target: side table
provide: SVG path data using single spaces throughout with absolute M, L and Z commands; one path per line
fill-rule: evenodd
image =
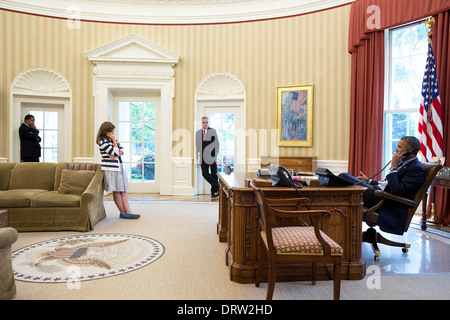
M 8 225 L 8 210 L 4 209 L 0 209 L 0 228 L 7 227 Z
M 437 175 L 434 179 L 431 185 L 434 191 L 433 192 L 433 197 L 434 198 L 430 199 L 432 202 L 431 209 L 431 217 L 435 217 L 435 201 L 434 196 L 436 187 L 450 189 L 450 178 L 447 176 L 441 176 Z M 436 221 L 427 220 L 427 206 L 428 194 L 427 192 L 424 196 L 422 203 L 422 210 L 421 229 L 426 231 L 427 227 L 426 222 L 431 223 L 445 225 L 444 223 L 434 222 Z

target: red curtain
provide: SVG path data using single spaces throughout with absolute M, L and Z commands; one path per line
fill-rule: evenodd
M 382 157 L 383 135 L 383 110 L 384 88 L 384 32 L 376 32 L 369 35 L 352 55 L 351 92 L 351 114 L 349 172 L 356 176 L 360 175 L 360 170 L 369 177 L 371 177 L 380 170 L 380 161 Z
M 449 107 L 450 99 L 450 64 L 448 58 L 450 54 L 449 50 L 450 36 L 450 11 L 446 11 L 435 16 L 435 22 L 432 27 L 433 37 L 433 48 L 435 56 L 437 76 L 442 109 L 444 146 L 443 147 L 443 154 L 446 159 L 445 166 L 450 166 L 450 149 L 449 145 L 450 137 L 450 111 Z M 435 188 L 435 195 L 432 188 L 430 196 L 435 198 L 436 206 L 436 221 L 441 223 L 450 224 L 450 189 L 439 188 Z M 431 201 L 429 201 L 428 212 L 428 218 L 431 214 Z
M 350 20 L 349 41 L 349 52 L 354 52 L 357 47 L 361 45 L 363 40 L 368 38 L 368 34 L 422 19 L 430 16 L 434 16 L 440 13 L 450 10 L 450 0 L 358 0 L 352 3 Z
M 443 109 L 444 143 L 444 153 L 448 167 L 450 162 L 450 151 L 448 147 L 450 122 L 449 101 L 450 81 L 449 77 L 450 73 L 448 61 L 449 53 L 448 49 L 449 37 L 449 20 L 450 0 L 357 0 L 351 4 L 348 50 L 352 55 L 351 88 L 351 102 L 349 168 L 349 172 L 354 175 L 358 175 L 362 170 L 367 176 L 371 176 L 381 169 L 382 155 L 384 83 L 384 29 L 412 22 L 430 16 L 436 16 L 436 22 L 433 27 L 434 47 L 438 72 L 438 82 Z M 450 208 L 450 192 L 440 190 L 436 192 L 437 211 L 436 216 L 441 218 L 446 216 L 448 224 Z

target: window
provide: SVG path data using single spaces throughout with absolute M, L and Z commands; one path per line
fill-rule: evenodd
M 419 137 L 418 132 L 418 123 L 422 81 L 425 69 L 428 41 L 428 30 L 423 21 L 392 29 L 386 30 L 386 88 L 385 92 L 386 96 L 384 111 L 384 164 L 391 160 L 398 142 L 401 137 L 408 135 Z
M 124 170 L 126 170 L 131 183 L 151 183 L 155 182 L 155 169 L 156 157 L 155 146 L 156 142 L 155 135 L 156 118 L 155 117 L 156 108 L 154 102 L 122 102 L 118 104 L 119 121 L 118 119 L 118 141 L 124 148 L 125 152 L 122 158 L 124 165 Z
M 223 172 L 226 165 L 230 166 L 233 172 L 234 170 L 234 147 L 235 115 L 234 113 L 220 112 L 211 112 L 210 117 L 210 127 L 215 128 L 217 132 L 219 140 L 220 146 L 219 153 L 217 159 L 218 172 Z
M 29 111 L 35 118 L 35 122 L 36 128 L 40 131 L 39 134 L 41 138 L 40 146 L 41 144 L 41 153 L 40 162 L 47 162 L 58 163 L 58 111 L 33 110 Z

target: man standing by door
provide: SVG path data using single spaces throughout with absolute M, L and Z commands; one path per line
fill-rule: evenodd
M 209 127 L 209 119 L 205 115 L 202 119 L 202 128 L 196 132 L 196 140 L 197 160 L 201 165 L 202 175 L 205 179 L 211 186 L 211 197 L 217 197 L 218 195 L 219 187 L 217 173 L 217 164 L 216 162 L 220 144 L 219 143 L 217 133 L 215 129 Z
M 39 130 L 36 129 L 35 122 L 35 117 L 29 114 L 24 117 L 24 123 L 21 124 L 19 130 L 21 157 L 21 162 L 39 162 L 39 158 L 41 155 L 41 149 L 40 145 L 41 139 L 38 134 L 39 134 Z

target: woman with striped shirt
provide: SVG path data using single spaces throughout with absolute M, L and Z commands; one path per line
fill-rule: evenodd
M 116 140 L 114 132 L 116 127 L 110 122 L 104 122 L 100 127 L 97 136 L 96 142 L 99 146 L 102 159 L 101 160 L 101 165 L 104 175 L 103 185 L 106 191 L 113 192 L 114 201 L 120 212 L 120 218 L 129 219 L 138 219 L 140 215 L 131 213 L 131 209 L 129 204 L 127 195 L 128 187 L 128 180 L 123 168 L 121 156 L 124 154 L 123 149 Z

